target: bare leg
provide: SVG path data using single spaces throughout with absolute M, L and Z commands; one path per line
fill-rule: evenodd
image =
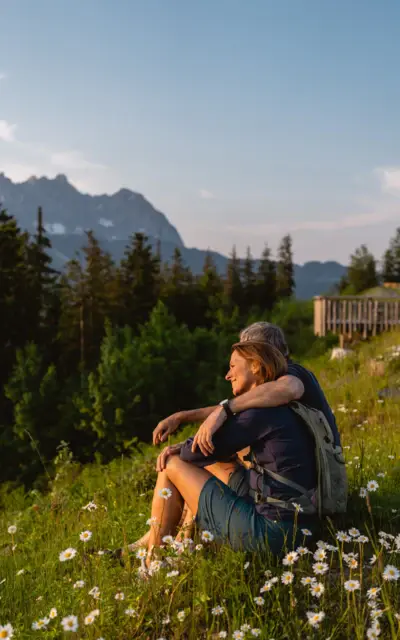
M 152 505 L 152 516 L 160 526 L 152 526 L 149 539 L 147 565 L 150 561 L 150 557 L 153 547 L 159 545 L 162 538 L 166 535 L 174 535 L 182 513 L 184 501 L 186 502 L 191 512 L 195 515 L 197 511 L 199 498 L 203 486 L 211 476 L 208 471 L 198 468 L 191 464 L 183 461 L 177 456 L 172 456 L 168 459 L 165 471 L 159 473 Z M 165 501 L 158 492 L 163 488 L 171 490 L 171 497 Z

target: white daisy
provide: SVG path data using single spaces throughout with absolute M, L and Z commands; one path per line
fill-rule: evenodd
M 364 535 L 360 535 L 356 540 L 358 542 L 362 544 L 364 544 L 368 543 L 369 539 L 368 537 Z
M 138 616 L 136 610 L 132 608 L 129 608 L 125 610 L 125 614 L 130 617 Z
M 83 580 L 79 580 L 75 582 L 73 586 L 74 589 L 79 589 L 84 587 L 85 583 L 85 581 Z
M 81 533 L 79 537 L 81 541 L 86 542 L 91 539 L 92 535 L 92 532 L 87 530 L 82 532 Z
M 150 517 L 146 522 L 147 525 L 149 526 L 156 525 L 158 522 L 156 517 L 154 516 L 152 517 Z
M 100 595 L 100 591 L 98 587 L 96 586 L 92 588 L 88 593 L 90 595 L 95 599 L 99 599 Z
M 317 562 L 312 565 L 312 566 L 314 573 L 318 575 L 322 575 L 326 573 L 327 572 L 329 568 L 327 563 L 321 562 Z
M 158 491 L 160 497 L 166 500 L 168 500 L 172 495 L 172 491 L 168 488 L 165 487 L 161 489 Z
M 66 550 L 62 551 L 59 555 L 59 560 L 63 562 L 69 560 L 73 559 L 77 553 L 76 549 L 72 548 L 67 548 Z
M 82 507 L 83 510 L 94 511 L 98 508 L 95 502 L 91 501 L 86 505 Z
M 312 532 L 309 529 L 305 528 L 300 530 L 304 536 L 312 536 Z
M 261 596 L 256 596 L 258 597 L 254 597 L 254 602 L 259 606 L 260 606 L 264 605 L 265 601 Z
M 223 639 L 227 638 L 227 632 L 223 630 L 219 632 L 217 637 L 219 638 L 223 638 Z
M 292 583 L 294 579 L 294 574 L 291 572 L 284 572 L 281 577 L 281 581 L 282 583 L 287 585 Z
M 366 488 L 362 487 L 361 487 L 359 491 L 359 497 L 365 498 L 367 496 L 367 492 L 368 493 Z
M 177 614 L 177 617 L 180 622 L 183 622 L 186 616 L 186 614 L 184 610 L 180 610 Z
M 35 630 L 39 630 L 43 629 L 47 627 L 50 621 L 50 619 L 46 617 L 47 618 L 40 619 L 37 621 L 32 623 L 32 629 Z M 0 638 L 2 637 L 0 633 Z
M 387 565 L 384 570 L 383 575 L 383 579 L 386 581 L 396 581 L 400 578 L 400 573 L 399 569 L 392 565 Z
M 214 607 L 211 612 L 213 616 L 219 616 L 223 614 L 224 613 L 224 609 L 222 606 L 218 605 L 219 606 Z
M 253 628 L 252 630 L 251 628 L 251 634 L 255 637 L 257 637 L 261 635 L 261 629 L 257 628 Z
M 167 578 L 171 578 L 175 577 L 179 575 L 179 571 L 177 570 L 173 570 L 169 572 L 166 575 Z
M 16 525 L 12 525 L 8 527 L 8 532 L 10 535 L 14 535 L 17 531 L 17 527 Z
M 302 556 L 306 555 L 310 553 L 309 549 L 307 547 L 299 546 L 296 550 L 297 553 L 301 556 Z
M 349 534 L 353 537 L 356 537 L 360 536 L 360 531 L 356 528 L 354 527 L 349 530 Z
M 317 582 L 315 577 L 307 576 L 302 578 L 301 577 L 301 582 L 304 586 L 311 585 Z
M 203 531 L 201 535 L 201 539 L 206 542 L 212 542 L 214 539 L 214 535 L 210 532 L 206 530 L 204 531 Z
M 367 483 L 367 487 L 366 487 L 368 492 L 375 492 L 379 487 L 379 485 L 376 480 L 372 480 Z
M 77 616 L 73 615 L 70 615 L 65 617 L 61 620 L 61 624 L 62 626 L 64 631 L 68 632 L 76 632 L 79 626 Z
M 14 629 L 10 623 L 5 624 L 4 626 L 0 625 L 0 638 L 2 638 L 2 640 L 8 640 L 13 637 L 14 633 Z
M 322 562 L 320 561 L 323 561 L 325 559 L 327 554 L 326 553 L 325 549 L 317 549 L 313 556 L 314 560 Z
M 282 564 L 286 566 L 291 565 L 292 565 L 297 561 L 298 557 L 298 553 L 294 551 L 292 551 L 288 553 L 282 561 Z
M 18 570 L 16 575 L 19 576 L 24 574 L 25 572 L 25 570 L 23 569 L 19 569 L 21 570 Z
M 136 553 L 136 558 L 141 559 L 145 559 L 147 556 L 147 549 L 143 548 L 139 548 Z
M 95 616 L 91 613 L 84 618 L 84 624 L 87 626 L 93 624 L 93 623 L 95 620 Z
M 234 630 L 232 636 L 234 639 L 235 640 L 241 640 L 244 638 L 244 634 L 242 631 L 238 630 Z
M 325 588 L 323 584 L 321 583 L 314 583 L 310 585 L 310 590 L 312 595 L 318 598 L 319 598 L 323 595 Z
M 344 588 L 348 591 L 352 592 L 357 590 L 360 589 L 360 582 L 357 580 L 349 580 L 344 583 Z
M 175 541 L 174 540 L 173 536 L 169 535 L 167 535 L 162 538 L 162 542 L 165 544 L 171 544 Z
M 56 618 L 58 614 L 57 610 L 56 608 L 52 608 L 49 613 L 49 618 L 52 619 Z
M 318 627 L 325 617 L 325 613 L 323 611 L 319 612 L 307 612 L 307 616 L 309 624 L 314 627 Z
M 378 595 L 381 590 L 381 588 L 377 587 L 372 587 L 367 591 L 367 595 L 369 599 L 375 599 Z
M 125 598 L 125 596 L 123 592 L 117 592 L 114 597 L 116 601 L 123 601 Z

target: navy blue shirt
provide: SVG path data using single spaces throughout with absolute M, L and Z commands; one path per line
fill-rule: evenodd
M 206 458 L 197 447 L 195 454 L 191 452 L 192 438 L 185 442 L 180 453 L 180 458 L 199 467 L 205 467 L 219 461 L 227 461 L 236 453 L 249 446 L 255 454 L 259 464 L 299 484 L 308 490 L 316 486 L 315 442 L 307 427 L 300 417 L 286 405 L 278 407 L 246 410 L 228 419 L 213 437 L 214 452 Z M 267 503 L 255 505 L 258 512 L 266 517 L 274 519 L 293 519 L 293 513 Z M 268 480 L 268 490 L 271 497 L 283 500 L 295 500 L 294 491 L 272 480 Z M 252 468 L 250 474 L 250 484 L 252 489 L 261 489 L 262 476 Z
M 302 366 L 289 360 L 287 375 L 295 376 L 303 383 L 305 391 L 299 401 L 311 407 L 321 411 L 325 416 L 332 430 L 336 446 L 340 446 L 340 436 L 334 415 L 318 381 L 313 373 Z

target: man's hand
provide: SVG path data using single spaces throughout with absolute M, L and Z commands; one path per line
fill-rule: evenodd
M 179 443 L 177 444 L 165 447 L 159 455 L 157 459 L 156 466 L 156 471 L 159 472 L 163 471 L 166 467 L 167 459 L 172 455 L 177 455 L 180 453 L 183 443 Z
M 227 417 L 223 407 L 217 407 L 202 424 L 195 435 L 192 445 L 192 452 L 196 452 L 196 447 L 198 446 L 203 455 L 208 456 L 214 451 L 214 446 L 212 442 L 212 438 L 214 434 L 224 423 Z
M 169 435 L 173 434 L 177 430 L 180 425 L 182 421 L 181 415 L 179 412 L 173 414 L 170 416 L 159 422 L 157 426 L 153 432 L 153 445 L 156 445 L 166 441 Z

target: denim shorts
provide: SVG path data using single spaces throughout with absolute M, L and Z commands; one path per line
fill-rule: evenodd
M 270 551 L 279 556 L 286 547 L 291 547 L 293 528 L 293 522 L 276 522 L 265 517 L 257 511 L 255 502 L 249 493 L 250 489 L 248 469 L 240 467 L 231 474 L 228 486 L 214 476 L 209 477 L 200 494 L 196 522 L 200 530 L 207 530 L 213 534 L 215 541 L 228 543 L 234 550 L 255 551 Z

